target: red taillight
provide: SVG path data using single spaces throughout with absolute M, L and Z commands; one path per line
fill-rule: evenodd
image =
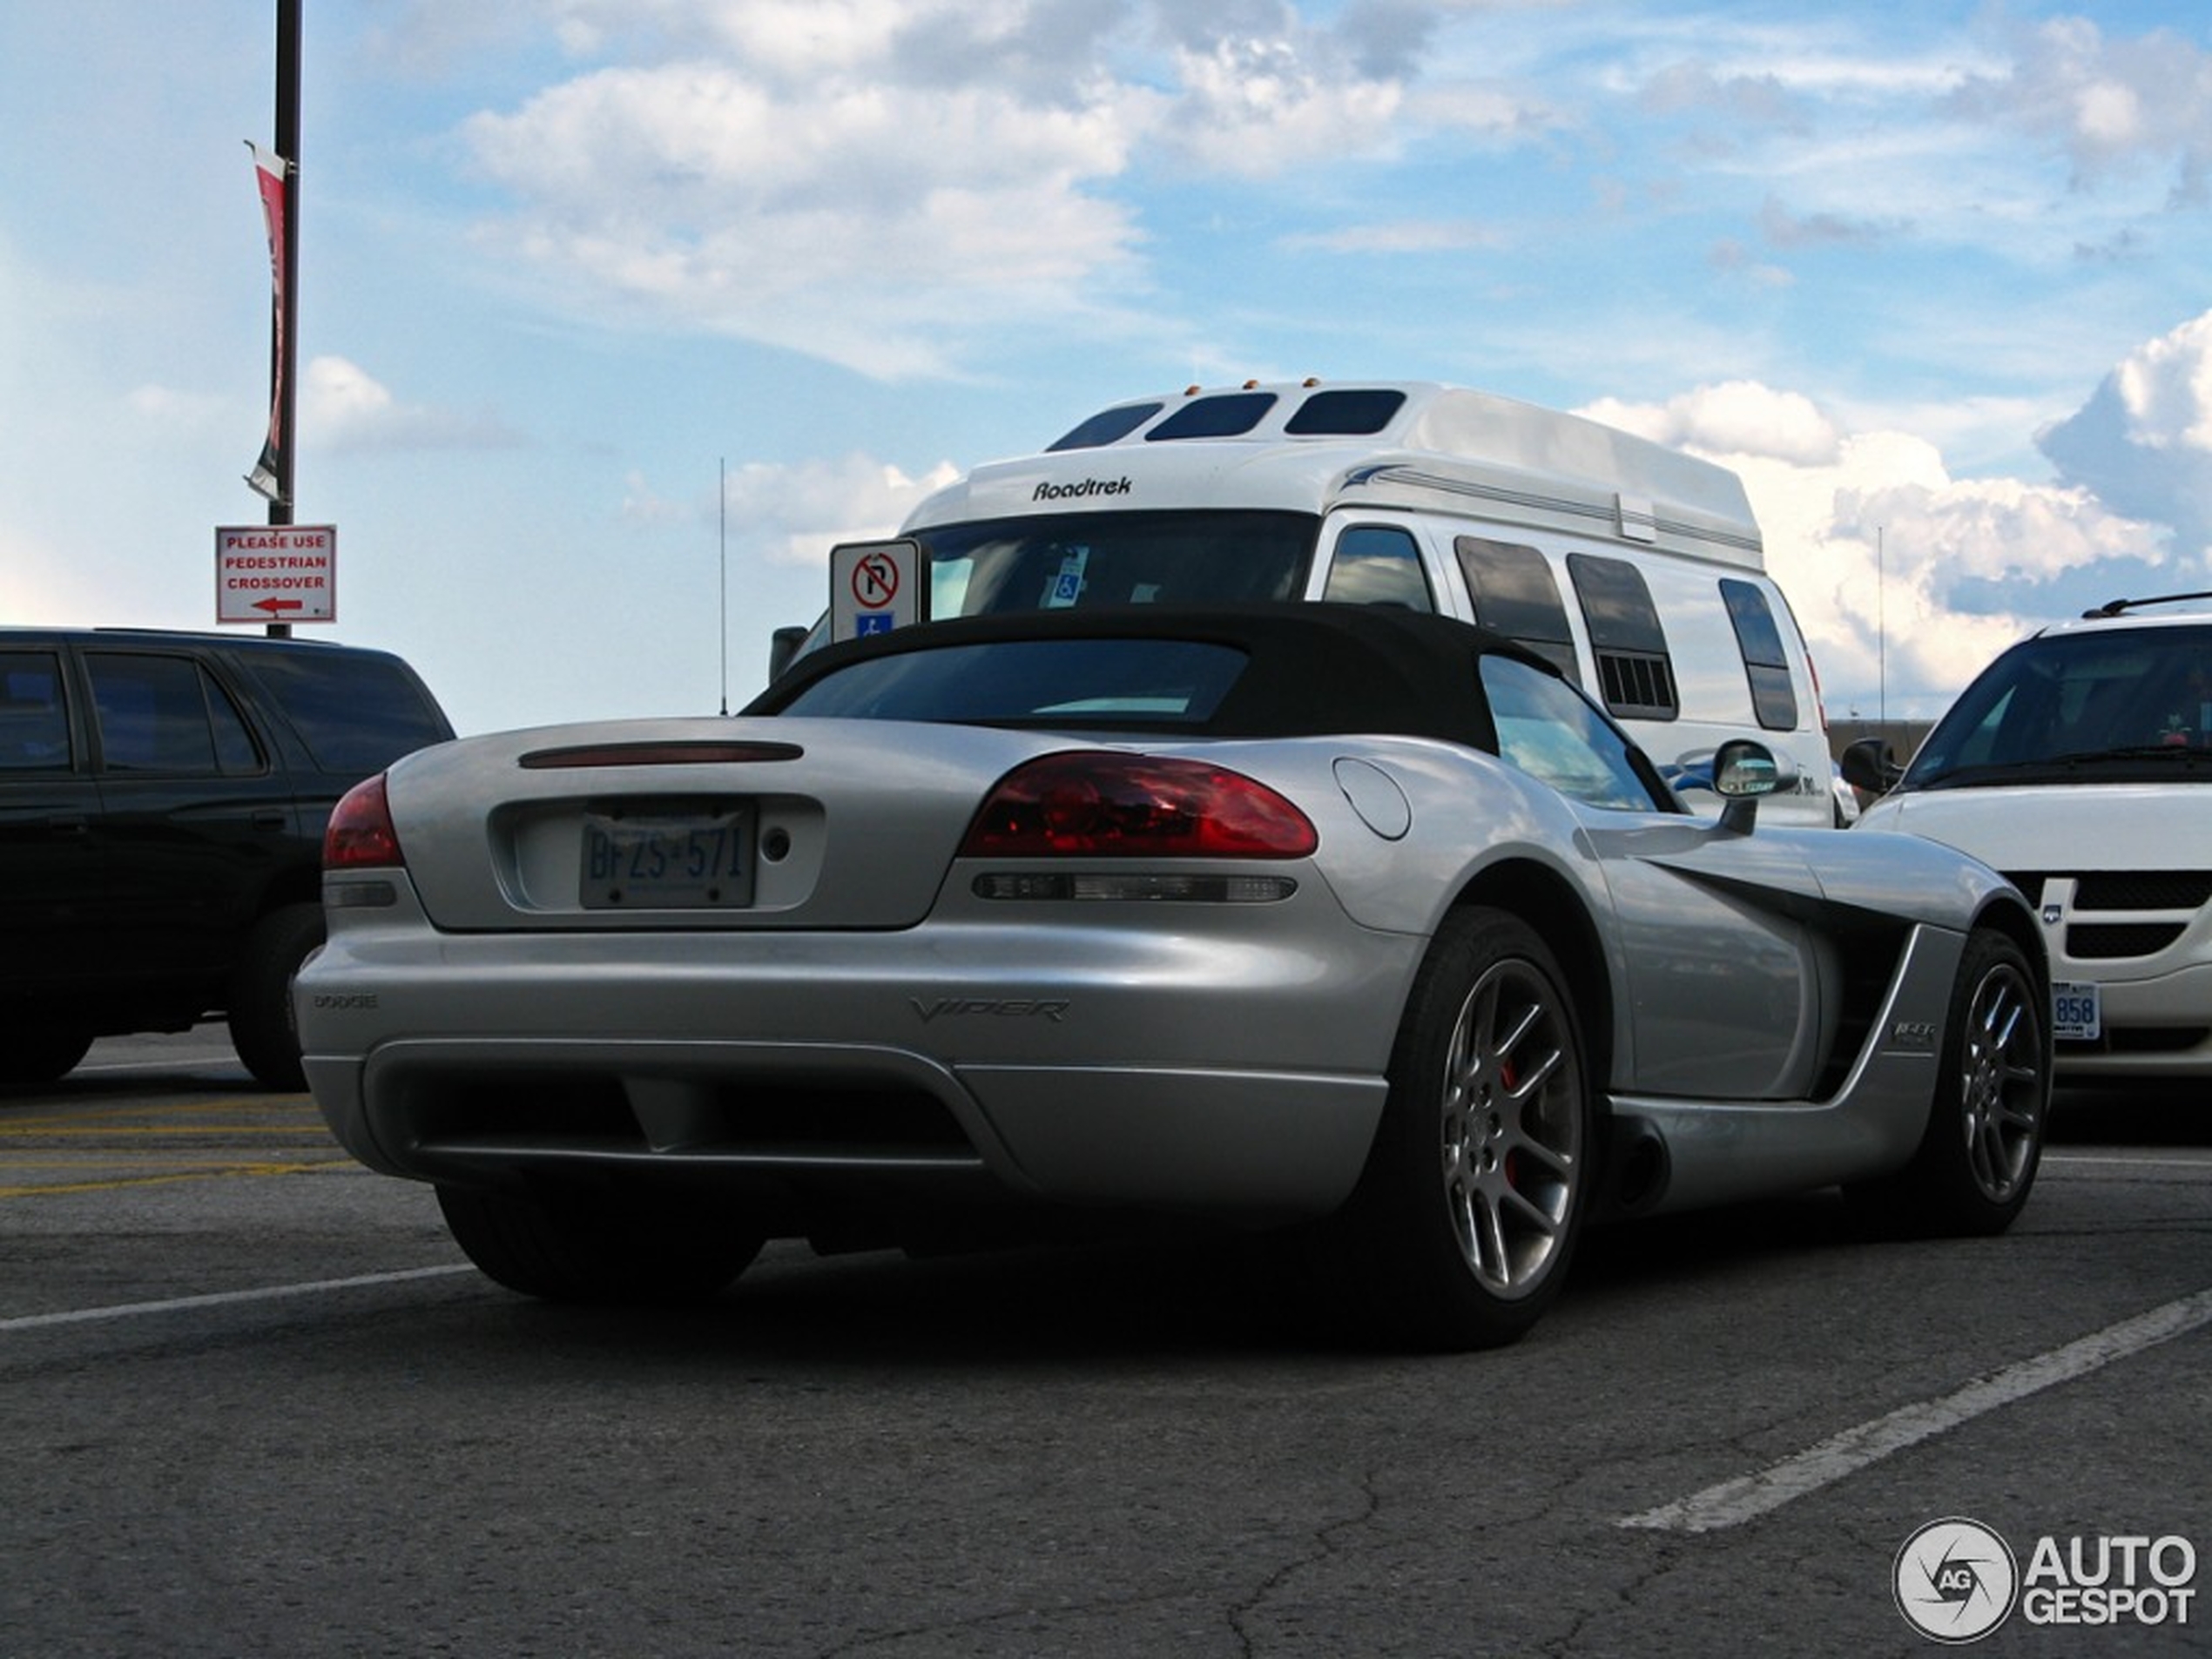
M 368 867 L 403 866 L 404 860 L 389 811 L 384 776 L 378 773 L 352 788 L 336 805 L 328 821 L 324 840 L 324 869 L 330 871 Z
M 1102 752 L 1053 755 L 1023 765 L 1001 780 L 974 822 L 961 849 L 961 856 L 1001 858 L 1037 856 L 1301 858 L 1314 853 L 1318 839 L 1308 818 L 1278 792 L 1242 774 L 1200 761 Z

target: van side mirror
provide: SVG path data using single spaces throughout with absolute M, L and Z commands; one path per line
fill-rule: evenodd
M 780 677 L 796 658 L 810 631 L 806 625 L 792 624 L 775 628 L 771 637 L 768 678 L 772 682 Z
M 1904 772 L 1885 740 L 1875 736 L 1857 740 L 1845 747 L 1838 759 L 1843 779 L 1853 787 L 1876 794 L 1885 793 L 1896 785 Z

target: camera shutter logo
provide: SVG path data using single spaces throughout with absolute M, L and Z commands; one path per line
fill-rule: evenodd
M 1892 1569 L 1893 1592 L 1900 1614 L 1920 1633 L 1939 1642 L 1959 1644 L 1978 1641 L 1997 1629 L 2013 1610 L 2020 1582 L 2018 1562 L 2007 1543 L 1992 1529 L 1972 1519 L 1954 1517 L 1932 1522 L 1915 1532 L 1899 1549 Z

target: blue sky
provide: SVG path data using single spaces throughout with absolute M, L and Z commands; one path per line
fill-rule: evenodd
M 771 628 L 819 610 L 833 541 L 889 529 L 930 483 L 976 462 L 1034 449 L 1108 401 L 1255 376 L 1439 379 L 1591 413 L 1737 467 L 1821 670 L 1831 717 L 1932 714 L 2005 642 L 2118 594 L 2212 588 L 2212 18 L 2200 3 L 1818 5 L 1633 0 L 512 0 L 486 8 L 405 0 L 314 0 L 305 19 L 299 521 L 340 527 L 339 623 L 315 634 L 397 649 L 416 662 L 465 731 L 601 716 L 711 711 L 760 683 Z M 230 0 L 17 0 L 0 29 L 0 622 L 212 625 L 214 527 L 263 520 L 246 483 L 267 415 L 267 258 L 246 143 L 273 135 L 274 5 Z

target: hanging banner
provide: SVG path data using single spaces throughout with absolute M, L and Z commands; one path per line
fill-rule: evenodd
M 284 429 L 284 387 L 291 369 L 285 354 L 285 313 L 288 300 L 285 287 L 287 220 L 286 209 L 286 178 L 289 165 L 284 158 L 250 141 L 272 260 L 273 316 L 271 357 L 271 415 L 262 455 L 246 480 L 253 488 L 272 501 L 281 501 L 283 462 L 292 435 Z

